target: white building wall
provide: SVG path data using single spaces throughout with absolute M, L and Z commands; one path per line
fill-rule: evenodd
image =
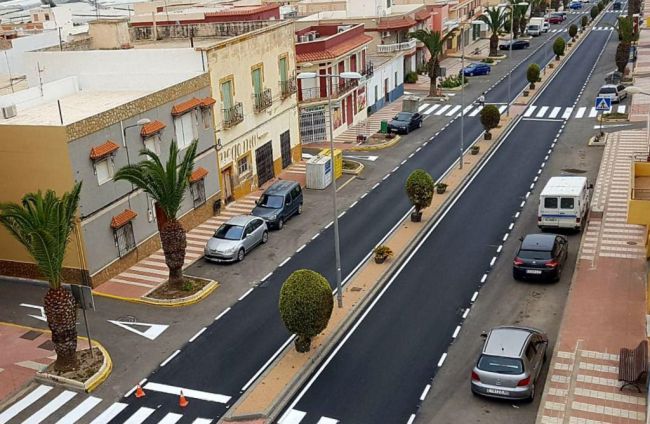
M 14 77 L 20 76 L 25 74 L 24 54 L 31 51 L 58 45 L 59 41 L 59 37 L 57 29 L 40 33 L 11 40 L 12 48 L 4 51 L 0 52 L 0 74 L 8 75 L 10 74 Z
M 357 17 L 380 16 L 385 16 L 391 13 L 390 8 L 385 8 L 387 0 L 347 0 L 347 4 L 346 8 L 348 17 Z
M 399 85 L 403 84 L 404 78 L 404 56 L 400 55 L 374 68 L 374 73 L 367 83 L 367 104 L 369 108 L 376 103 L 378 97 L 383 99 L 386 79 L 388 79 L 388 92 L 392 92 Z M 397 72 L 397 79 L 394 78 Z

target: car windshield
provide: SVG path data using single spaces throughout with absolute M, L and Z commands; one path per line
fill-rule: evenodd
M 523 373 L 523 365 L 521 360 L 516 358 L 499 357 L 488 355 L 482 355 L 478 361 L 477 368 L 484 371 L 502 374 L 508 374 L 515 375 Z
M 529 25 L 529 29 L 534 30 L 538 30 L 539 28 L 539 26 L 537 25 Z
M 616 89 L 612 87 L 605 87 L 601 88 L 599 93 L 602 94 L 614 94 L 616 93 Z
M 242 226 L 240 226 L 229 224 L 222 224 L 217 230 L 214 235 L 215 238 L 229 240 L 240 240 L 242 236 L 244 229 Z
M 394 118 L 395 120 L 402 121 L 409 121 L 411 117 L 411 114 L 409 113 L 398 113 Z
M 263 194 L 259 200 L 257 205 L 268 208 L 277 209 L 282 208 L 284 199 L 283 196 L 271 195 Z
M 517 255 L 519 258 L 523 259 L 540 260 L 544 260 L 551 259 L 551 252 L 547 251 L 531 250 L 520 250 Z

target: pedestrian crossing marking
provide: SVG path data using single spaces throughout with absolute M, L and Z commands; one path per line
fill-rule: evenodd
M 567 107 L 565 111 L 563 115 L 562 114 L 562 119 L 569 119 L 574 108 L 572 107 Z
M 591 118 L 593 118 L 597 116 L 597 111 L 595 107 L 592 107 L 590 111 L 589 116 Z
M 179 387 L 163 384 L 149 382 L 142 388 L 144 389 L 169 394 L 178 395 L 182 389 L 185 397 L 190 398 L 198 399 L 206 401 L 226 404 L 232 397 L 219 394 Z
M 429 106 L 427 103 L 423 103 L 425 104 L 420 105 L 418 109 L 418 112 L 423 113 L 421 112 Z
M 461 107 L 460 105 L 456 105 L 446 113 L 446 116 L 453 116 Z
M 31 416 L 27 420 L 23 421 L 23 424 L 39 424 L 76 395 L 77 393 L 67 390 L 60 394 Z
M 124 409 L 128 406 L 124 403 L 114 403 L 91 422 L 91 424 L 107 424 Z
M 212 422 L 212 420 L 211 419 L 203 418 L 197 418 L 191 423 L 194 424 L 211 424 Z
M 299 424 L 301 420 L 305 417 L 306 413 L 306 412 L 293 409 L 291 409 L 280 419 L 279 424 Z
M 451 105 L 444 105 L 446 106 L 442 106 L 435 114 L 435 115 L 439 116 L 443 114 L 445 111 L 451 107 Z
M 52 388 L 51 386 L 39 385 L 36 389 L 19 401 L 0 414 L 0 424 L 4 424 L 6 423 L 15 416 L 49 392 Z
M 472 117 L 476 116 L 483 108 L 483 106 L 479 106 L 470 113 L 469 116 Z
M 500 109 L 498 109 L 501 114 L 507 109 L 507 106 L 505 105 L 503 105 L 498 108 Z
M 317 423 L 318 424 L 335 424 L 339 423 L 339 420 L 327 417 L 321 417 Z
M 67 424 L 74 423 L 84 416 L 87 413 L 98 404 L 101 402 L 101 399 L 96 397 L 91 396 L 86 399 L 80 404 L 58 421 L 56 424 Z
M 156 411 L 153 408 L 141 407 L 126 421 L 125 420 L 124 424 L 140 424 L 143 422 L 151 415 Z
M 526 111 L 524 114 L 524 117 L 530 117 L 537 108 L 537 106 L 530 106 Z
M 549 118 L 556 118 L 560 111 L 561 111 L 561 107 L 554 107 L 550 114 L 549 113 Z
M 470 106 L 466 106 L 463 111 L 462 114 L 465 115 L 473 108 L 474 108 L 474 105 L 468 105 Z
M 169 413 L 157 424 L 174 424 L 179 421 L 182 417 L 182 415 L 180 414 L 173 413 Z
M 577 112 L 575 116 L 575 118 L 579 119 L 583 117 L 585 113 L 587 108 L 585 107 L 580 107 Z
M 537 118 L 539 118 L 543 117 L 548 109 L 548 107 L 546 106 L 542 106 L 536 115 Z
M 441 106 L 437 104 L 435 104 L 430 107 L 430 108 L 423 112 L 426 115 L 428 115 Z

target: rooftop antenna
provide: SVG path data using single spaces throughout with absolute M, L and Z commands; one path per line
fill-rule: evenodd
M 39 86 L 42 98 L 44 95 L 43 85 L 42 76 L 42 72 L 46 69 L 40 67 L 40 62 L 37 62 L 37 67 L 39 82 Z

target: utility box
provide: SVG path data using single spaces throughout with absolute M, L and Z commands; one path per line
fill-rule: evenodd
M 380 132 L 383 134 L 387 134 L 388 132 L 388 121 L 384 120 L 382 120 L 380 124 Z
M 402 111 L 405 112 L 417 113 L 420 105 L 420 98 L 416 96 L 405 96 L 402 102 Z
M 342 151 L 339 149 L 334 149 L 334 177 L 335 179 L 339 178 L 342 174 L 343 168 L 343 164 Z M 319 152 L 318 156 L 325 156 L 330 157 L 330 149 L 324 149 Z
M 309 189 L 326 189 L 332 182 L 332 173 L 331 158 L 328 156 L 314 156 L 307 161 L 306 166 L 306 187 Z

